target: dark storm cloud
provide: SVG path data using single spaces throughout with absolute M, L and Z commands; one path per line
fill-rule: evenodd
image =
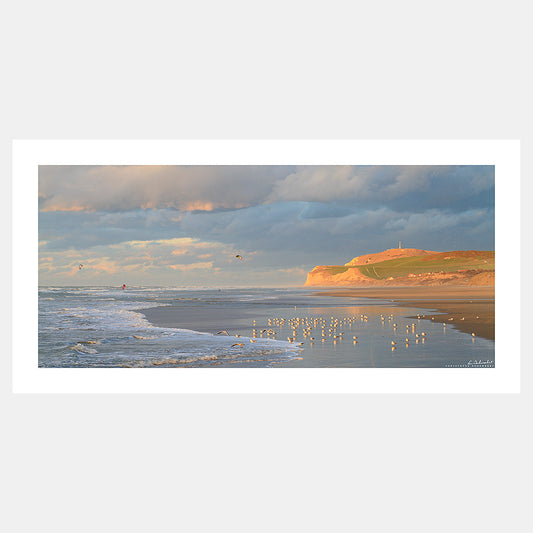
M 409 213 L 381 207 L 375 209 L 343 208 L 334 217 L 334 206 L 302 202 L 286 202 L 232 211 L 182 214 L 179 218 L 174 210 L 128 212 L 122 213 L 80 213 L 72 212 L 40 213 L 40 239 L 47 242 L 44 249 L 79 249 L 134 240 L 150 240 L 188 237 L 213 242 L 218 242 L 248 250 L 267 252 L 282 250 L 301 253 L 309 251 L 314 255 L 336 253 L 343 254 L 346 247 L 357 250 L 354 255 L 362 253 L 361 248 L 372 246 L 371 252 L 396 246 L 398 240 L 403 240 L 406 247 L 452 247 L 493 249 L 494 231 L 489 229 L 484 238 L 473 230 L 479 225 L 488 229 L 487 223 L 494 220 L 494 209 L 470 209 L 460 213 L 450 210 L 435 209 Z
M 400 212 L 381 207 L 376 209 L 354 209 L 344 216 L 311 218 L 301 215 L 312 211 L 315 206 L 301 202 L 288 202 L 269 206 L 259 206 L 229 214 L 211 213 L 188 215 L 183 218 L 182 231 L 197 238 L 237 244 L 244 248 L 271 252 L 279 250 L 295 253 L 326 257 L 335 254 L 339 262 L 345 255 L 375 252 L 397 246 L 398 240 L 404 241 L 406 246 L 444 249 L 467 248 L 494 249 L 493 229 L 494 209 L 470 210 L 458 214 L 450 210 L 433 209 L 422 213 L 412 213 Z M 475 229 L 480 226 L 489 230 L 485 233 L 476 233 Z
M 126 241 L 172 238 L 179 232 L 180 214 L 174 210 L 137 210 L 131 211 L 111 213 L 103 212 L 70 211 L 46 212 L 39 213 L 39 240 L 47 241 L 46 248 L 51 249 L 78 249 L 105 244 L 115 244 Z
M 304 201 L 326 203 L 334 202 L 361 207 L 372 208 L 385 205 L 392 209 L 418 212 L 434 208 L 444 208 L 459 211 L 465 208 L 494 205 L 494 166 L 403 166 L 327 167 L 306 167 L 298 170 L 276 183 L 272 192 L 269 196 L 269 201 Z

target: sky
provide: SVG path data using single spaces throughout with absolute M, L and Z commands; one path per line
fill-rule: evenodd
M 39 166 L 39 284 L 58 286 L 97 285 L 229 287 L 234 286 L 302 286 L 308 272 L 318 265 L 343 265 L 354 257 L 398 247 L 399 240 L 403 247 L 439 251 L 462 250 L 494 250 L 495 228 L 495 175 L 493 166 L 215 166 L 68 166 Z

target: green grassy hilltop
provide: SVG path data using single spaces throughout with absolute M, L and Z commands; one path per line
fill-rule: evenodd
M 455 251 L 432 254 L 425 256 L 399 258 L 366 265 L 362 265 L 348 268 L 358 268 L 362 274 L 374 279 L 386 279 L 390 277 L 404 277 L 410 274 L 437 273 L 442 272 L 455 272 L 463 270 L 495 270 L 495 253 L 492 251 Z
M 353 260 L 368 261 L 363 264 L 329 265 L 319 266 L 309 273 L 306 284 L 351 283 L 367 283 L 373 280 L 379 284 L 383 283 L 392 284 L 396 278 L 399 282 L 408 284 L 422 282 L 449 282 L 452 276 L 457 283 L 475 276 L 478 283 L 489 283 L 494 274 L 495 268 L 495 252 L 474 250 L 441 252 L 427 252 L 423 255 L 413 255 L 401 257 L 387 258 L 395 249 Z M 485 271 L 489 277 L 483 282 L 478 276 Z

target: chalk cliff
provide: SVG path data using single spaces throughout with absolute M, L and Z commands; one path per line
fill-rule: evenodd
M 374 254 L 369 254 L 356 257 L 343 265 L 325 265 L 316 267 L 307 275 L 306 286 L 370 286 L 383 285 L 387 286 L 420 285 L 494 285 L 495 280 L 494 259 L 494 252 L 470 250 L 466 251 L 437 252 L 417 249 L 403 249 L 397 248 Z

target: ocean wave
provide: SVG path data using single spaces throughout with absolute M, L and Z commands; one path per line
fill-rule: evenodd
M 79 343 L 75 344 L 77 345 L 72 345 L 68 348 L 70 348 L 80 353 L 89 354 L 96 354 L 98 353 L 96 349 L 88 347 L 83 344 Z

